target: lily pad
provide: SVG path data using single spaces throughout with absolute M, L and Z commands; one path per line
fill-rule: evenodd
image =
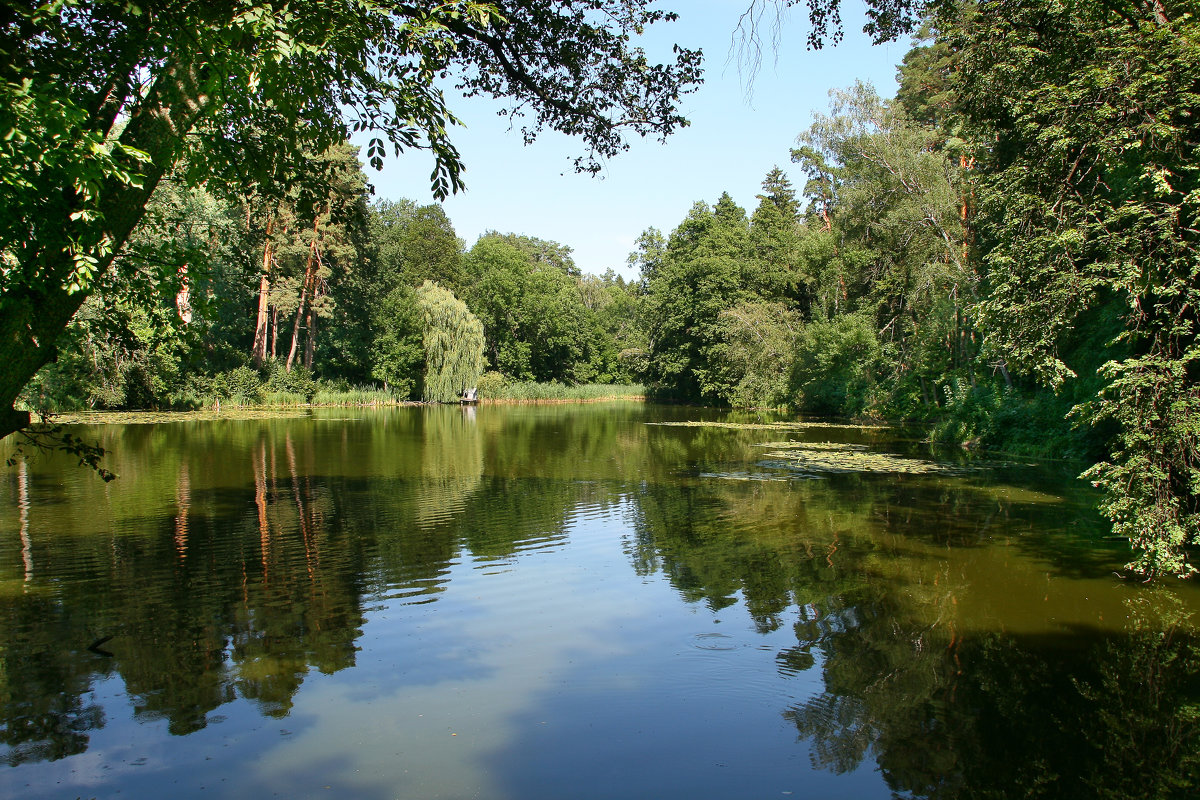
M 698 477 L 745 482 L 774 482 L 789 481 L 800 478 L 816 479 L 820 476 L 795 474 L 783 474 L 779 472 L 765 472 L 734 471 L 730 472 L 714 472 L 700 473 Z

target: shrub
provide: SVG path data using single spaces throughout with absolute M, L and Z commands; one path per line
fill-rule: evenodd
M 210 392 L 213 396 L 226 399 L 240 405 L 252 405 L 260 403 L 263 389 L 263 383 L 258 371 L 248 366 L 244 366 L 213 376 L 210 384 Z
M 826 321 L 815 321 L 803 326 L 797 338 L 797 348 L 790 382 L 794 396 L 793 403 L 803 410 L 820 414 L 854 416 L 868 412 L 875 401 L 875 379 L 882 353 L 872 321 L 864 315 L 849 314 Z
M 478 394 L 480 398 L 498 398 L 503 397 L 505 391 L 509 385 L 509 379 L 501 373 L 496 371 L 488 371 L 480 377 L 477 384 Z
M 302 402 L 308 402 L 317 390 L 317 384 L 308 368 L 299 364 L 295 365 L 291 371 L 287 371 L 284 364 L 276 359 L 268 363 L 267 370 L 266 391 L 273 393 L 300 395 L 304 398 Z

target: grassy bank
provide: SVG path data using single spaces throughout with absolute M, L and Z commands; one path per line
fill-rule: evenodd
M 371 407 L 419 405 L 419 401 L 402 398 L 380 387 L 370 385 L 349 388 L 317 386 L 309 393 L 289 391 L 273 391 L 264 387 L 244 393 L 225 394 L 186 392 L 174 395 L 156 408 L 140 409 L 119 408 L 101 409 L 84 406 L 45 409 L 53 414 L 56 420 L 64 422 L 98 422 L 110 417 L 115 421 L 128 421 L 131 417 L 142 415 L 151 418 L 164 413 L 189 413 L 212 416 L 228 412 L 286 410 L 294 410 L 318 407 Z M 644 399 L 644 388 L 638 385 L 592 384 L 569 386 L 554 383 L 512 382 L 488 387 L 486 394 L 481 386 L 479 403 L 484 404 L 583 403 L 616 400 L 640 401 Z

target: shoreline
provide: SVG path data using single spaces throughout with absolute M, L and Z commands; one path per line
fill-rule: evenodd
M 226 406 L 185 411 L 121 410 L 72 411 L 49 414 L 46 422 L 51 425 L 122 424 L 149 424 L 174 421 L 204 421 L 301 417 L 314 409 L 428 407 L 468 407 L 480 405 L 549 405 L 582 404 L 623 401 L 646 402 L 644 395 L 625 395 L 590 398 L 500 399 L 482 399 L 475 403 L 466 404 L 452 403 L 429 403 L 422 401 L 410 401 L 284 405 Z

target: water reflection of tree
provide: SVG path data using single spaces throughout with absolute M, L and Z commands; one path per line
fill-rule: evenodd
M 103 714 L 83 700 L 98 678 L 116 672 L 123 680 L 139 720 L 164 719 L 171 734 L 186 734 L 206 726 L 209 712 L 240 695 L 257 703 L 265 714 L 285 714 L 308 669 L 331 672 L 354 664 L 354 640 L 362 623 L 363 552 L 350 541 L 333 544 L 338 512 L 328 491 L 301 460 L 311 456 L 288 438 L 260 430 L 244 460 L 237 457 L 212 474 L 187 458 L 164 459 L 149 487 L 131 479 L 126 485 L 144 504 L 124 503 L 102 530 L 76 535 L 47 531 L 34 539 L 34 579 L 26 593 L 4 597 L 3 733 L 11 762 L 57 758 L 87 749 L 87 731 L 103 726 Z M 196 485 L 202 480 L 225 483 L 232 469 L 252 473 L 235 490 Z M 100 636 L 110 636 L 111 659 L 85 649 Z M 172 498 L 171 513 L 153 513 L 161 497 Z M 175 487 L 162 487 L 164 472 Z M 53 525 L 52 509 L 43 515 Z
M 121 677 L 139 720 L 164 720 L 170 733 L 183 736 L 206 726 L 213 711 L 239 697 L 251 701 L 265 716 L 286 716 L 309 671 L 333 672 L 353 665 L 367 600 L 389 591 L 437 596 L 463 550 L 484 558 L 510 557 L 531 540 L 562 539 L 577 505 L 618 503 L 622 474 L 641 464 L 638 440 L 623 443 L 628 462 L 612 456 L 631 426 L 598 413 L 565 436 L 561 409 L 470 419 L 454 408 L 374 416 L 369 424 L 314 427 L 312 421 L 277 420 L 105 428 L 94 431 L 117 457 L 118 487 L 80 481 L 65 487 L 56 477 L 36 485 L 38 501 L 10 535 L 0 536 L 0 642 L 0 739 L 10 763 L 55 759 L 87 750 L 90 732 L 104 725 L 102 708 L 87 698 L 100 678 Z M 611 481 L 577 482 L 580 458 L 604 463 L 614 471 Z M 29 486 L 10 482 L 14 507 L 26 509 Z M 104 635 L 111 659 L 85 649 Z
M 959 599 L 972 590 L 950 560 L 937 557 L 937 549 L 971 549 L 1004 530 L 1020 531 L 1030 510 L 973 487 L 903 485 L 903 481 L 848 480 L 820 487 L 709 480 L 647 486 L 639 498 L 634 563 L 639 572 L 661 570 L 686 599 L 718 609 L 742 601 L 759 630 L 774 630 L 791 608 L 798 642 L 777 654 L 778 671 L 785 678 L 819 668 L 824 690 L 785 710 L 818 767 L 845 773 L 872 759 L 896 794 L 933 798 L 1096 797 L 1193 797 L 1200 779 L 1200 644 L 1190 612 L 1168 591 L 1131 590 L 1125 631 L 1078 626 L 1053 633 L 986 633 L 961 629 Z M 1021 547 L 1074 547 L 1064 543 L 1021 543 Z M 1047 524 L 1068 511 L 1050 507 Z M 1043 564 L 1061 560 L 1047 551 Z
M 92 681 L 104 674 L 104 666 L 91 659 L 84 647 L 62 648 L 62 642 L 70 640 L 76 629 L 63 608 L 44 595 L 32 595 L 14 607 L 15 617 L 9 618 L 4 630 L 3 663 L 0 675 L 0 742 L 9 748 L 4 760 L 10 766 L 37 761 L 58 759 L 86 751 L 90 732 L 104 725 L 103 709 L 86 697 Z
M 902 648 L 865 626 L 824 649 L 825 692 L 784 713 L 812 744 L 815 763 L 840 773 L 857 767 L 866 756 L 874 758 L 893 790 L 929 798 L 974 797 L 997 798 L 1028 797 L 1082 798 L 1193 797 L 1200 774 L 1200 742 L 1197 737 L 1200 664 L 1194 638 L 1177 628 L 1132 631 L 1124 636 L 1067 635 L 1053 640 L 997 634 L 964 639 L 952 651 L 938 641 L 922 653 Z
M 1079 514 L 1070 505 L 1012 501 L 1012 490 L 991 491 L 974 482 L 909 476 L 784 483 L 734 482 L 699 476 L 746 464 L 746 452 L 759 433 L 641 426 L 634 408 L 582 415 L 575 409 L 480 410 L 472 421 L 455 409 L 377 415 L 359 425 L 280 421 L 113 429 L 105 444 L 119 455 L 120 492 L 93 482 L 72 490 L 46 485 L 19 529 L 0 537 L 0 642 L 0 736 L 12 764 L 81 753 L 104 714 L 87 696 L 99 679 L 122 677 L 141 719 L 163 719 L 172 733 L 196 731 L 223 704 L 244 697 L 265 715 L 285 716 L 306 676 L 352 666 L 365 604 L 388 592 L 408 593 L 412 602 L 437 598 L 459 558 L 504 559 L 567 534 L 575 510 L 629 505 L 635 515 L 631 556 L 640 574 L 662 571 L 688 601 L 720 609 L 743 602 L 759 631 L 776 631 L 793 622 L 796 642 L 776 655 L 781 676 L 821 670 L 823 692 L 785 710 L 822 768 L 844 771 L 874 759 L 896 792 L 930 797 L 1183 796 L 1196 777 L 1198 660 L 1186 609 L 1171 610 L 1162 591 L 1130 607 L 1126 632 L 1068 629 L 1053 637 L 979 632 L 961 624 L 961 598 L 972 589 L 963 566 L 946 555 L 986 551 L 989 537 L 1035 527 L 1067 530 Z M 1076 559 L 1069 539 L 1038 536 L 1011 540 L 1060 579 L 1090 576 L 1102 563 Z M 86 644 L 111 633 L 111 659 L 86 651 Z M 81 521 L 68 506 L 90 509 Z

